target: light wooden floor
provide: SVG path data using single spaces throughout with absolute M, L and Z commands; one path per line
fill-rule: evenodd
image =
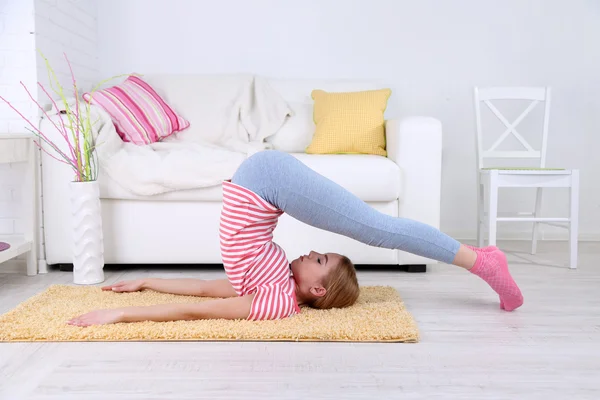
M 567 262 L 566 244 L 544 243 L 538 257 L 514 252 L 509 255 L 512 271 L 525 296 L 525 305 L 513 314 L 499 310 L 497 298 L 483 281 L 457 268 L 439 265 L 423 275 L 389 271 L 359 271 L 361 284 L 389 284 L 397 288 L 418 322 L 423 340 L 416 344 L 262 343 L 88 343 L 0 344 L 0 399 L 96 399 L 100 400 L 135 399 L 404 399 L 600 399 L 600 243 L 582 243 L 580 255 L 580 268 L 576 271 L 539 264 Z M 2 272 L 0 268 L 0 312 L 4 312 L 53 283 L 70 283 L 71 273 L 57 271 L 34 277 Z M 145 276 L 214 278 L 223 276 L 222 272 L 185 269 L 137 269 L 107 272 L 107 282 Z M 505 243 L 506 250 L 526 250 L 528 242 Z

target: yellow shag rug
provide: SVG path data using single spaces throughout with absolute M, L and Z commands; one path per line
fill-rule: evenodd
M 274 321 L 214 320 L 122 323 L 81 328 L 65 324 L 71 318 L 96 309 L 151 305 L 167 303 L 189 303 L 205 301 L 206 298 L 165 294 L 152 291 L 125 293 L 104 292 L 98 287 L 55 285 L 19 305 L 14 309 L 0 316 L 0 341 L 331 341 L 354 342 L 417 342 L 419 337 L 417 326 L 412 316 L 406 309 L 397 291 L 390 287 L 376 286 L 362 287 L 360 297 L 354 306 L 343 309 L 319 310 L 303 307 L 301 314 L 286 319 Z

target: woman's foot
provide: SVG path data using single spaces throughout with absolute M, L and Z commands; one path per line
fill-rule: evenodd
M 511 311 L 519 307 L 523 304 L 523 298 L 522 293 L 510 274 L 505 254 L 495 246 L 490 246 L 483 248 L 478 248 L 467 246 L 477 253 L 477 258 L 473 267 L 469 271 L 485 280 L 500 297 L 500 307 L 507 311 Z

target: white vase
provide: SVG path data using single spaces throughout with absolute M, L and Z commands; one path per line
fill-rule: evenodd
M 73 279 L 75 284 L 91 285 L 99 283 L 104 281 L 104 268 L 102 222 L 99 192 L 99 186 L 97 181 L 88 182 L 70 182 L 73 231 Z

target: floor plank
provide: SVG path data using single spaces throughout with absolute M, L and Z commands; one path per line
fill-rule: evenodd
M 375 398 L 510 399 L 600 399 L 600 267 L 600 243 L 582 243 L 579 270 L 570 270 L 555 265 L 567 262 L 566 244 L 543 243 L 537 256 L 526 255 L 527 241 L 502 244 L 509 252 L 511 269 L 525 296 L 525 306 L 512 313 L 500 311 L 496 296 L 483 281 L 460 269 L 444 265 L 432 266 L 427 274 L 410 274 L 387 269 L 359 270 L 359 281 L 365 285 L 391 285 L 398 289 L 418 323 L 422 337 L 419 344 L 301 343 L 164 343 L 0 343 L 0 399 L 70 400 L 75 399 L 244 399 L 260 397 L 266 399 L 371 399 Z M 0 272 L 0 312 L 5 312 L 52 284 L 70 284 L 71 272 L 52 271 L 45 275 L 27 277 L 22 274 Z M 136 268 L 106 271 L 106 283 L 146 276 L 219 278 L 225 275 L 217 270 Z

